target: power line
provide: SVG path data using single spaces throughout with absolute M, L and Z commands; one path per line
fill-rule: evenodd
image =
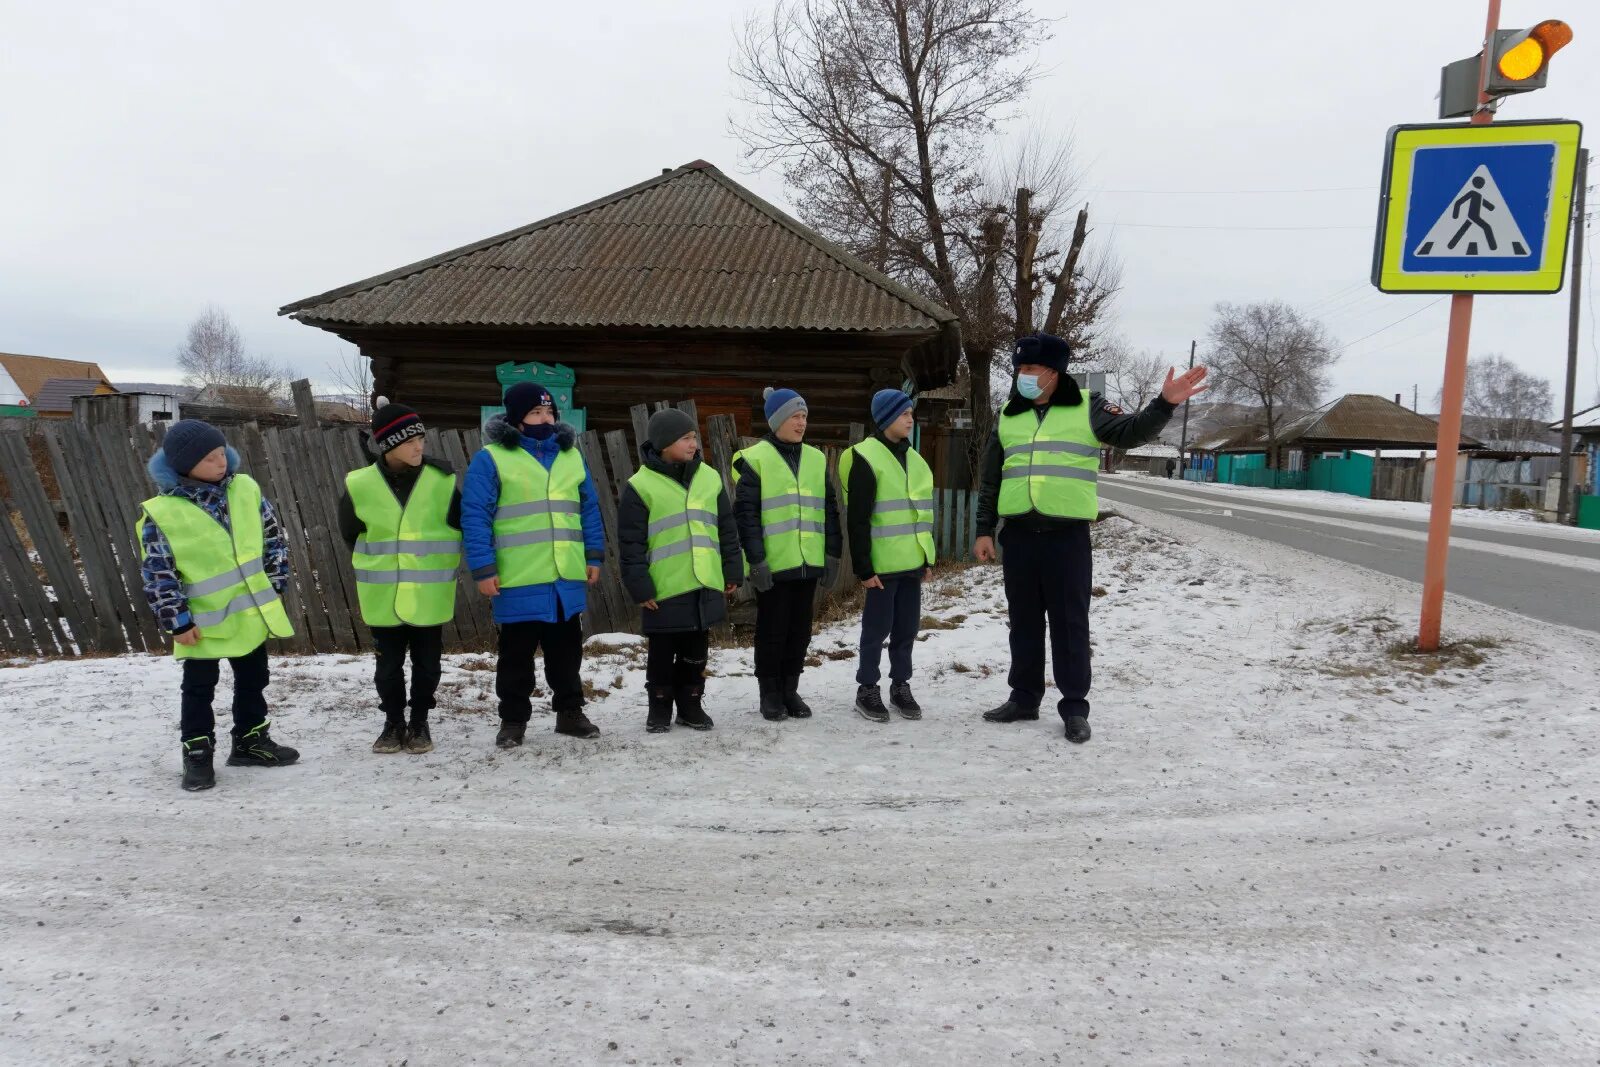
M 1157 224 L 1111 221 L 1106 224 L 1114 227 L 1238 232 L 1245 231 L 1265 232 L 1270 231 L 1296 231 L 1371 230 L 1371 225 L 1331 226 L 1242 226 L 1220 225 L 1187 225 Z
M 1418 315 L 1441 302 L 1448 297 L 1441 296 L 1418 309 L 1360 338 L 1341 347 L 1339 351 L 1343 352 L 1354 345 L 1358 344 L 1407 320 Z
M 1151 195 L 1253 195 L 1304 194 L 1361 191 L 1366 192 L 1374 191 L 1371 185 L 1309 188 L 1205 190 L 1201 189 L 1126 189 L 1103 187 L 1082 188 L 1082 192 Z

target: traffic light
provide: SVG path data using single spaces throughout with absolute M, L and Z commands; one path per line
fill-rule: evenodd
M 1488 96 L 1495 97 L 1535 90 L 1547 84 L 1549 58 L 1573 40 L 1573 32 L 1566 22 L 1550 19 L 1524 30 L 1498 30 L 1494 35 L 1492 56 L 1484 89 Z
M 1484 73 L 1481 53 L 1449 64 L 1442 68 L 1439 118 L 1469 117 L 1479 109 L 1479 91 L 1492 98 L 1532 91 L 1546 86 L 1550 57 L 1573 40 L 1573 31 L 1565 22 L 1552 19 L 1543 21 L 1528 29 L 1496 30 L 1491 41 L 1490 61 Z

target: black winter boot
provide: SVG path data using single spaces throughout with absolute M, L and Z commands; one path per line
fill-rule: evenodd
M 379 754 L 386 754 L 397 753 L 407 746 L 408 730 L 404 721 L 387 720 L 379 738 L 373 743 L 372 752 Z
M 757 679 L 760 690 L 760 710 L 762 717 L 768 721 L 781 721 L 788 717 L 783 692 L 783 680 L 775 678 Z
M 892 682 L 890 694 L 890 702 L 903 718 L 909 720 L 920 720 L 922 716 L 922 710 L 912 694 L 908 681 Z
M 234 737 L 227 764 L 231 766 L 253 766 L 274 767 L 291 765 L 298 760 L 299 752 L 293 748 L 276 743 L 269 735 L 270 722 L 266 720 L 243 735 Z
M 183 741 L 183 765 L 182 788 L 187 791 L 199 791 L 212 788 L 215 783 L 215 778 L 213 762 L 214 744 L 209 736 L 201 736 Z
M 1007 723 L 1019 721 L 1036 721 L 1039 717 L 1038 707 L 1025 708 L 1014 702 L 1009 700 L 1001 706 L 983 713 L 982 717 L 985 721 L 1001 723 Z
M 670 731 L 672 725 L 673 705 L 673 690 L 664 686 L 652 686 L 648 688 L 648 709 L 646 729 L 648 733 L 664 733 Z
M 429 726 L 426 719 L 414 718 L 407 728 L 407 738 L 405 746 L 405 751 L 412 754 L 424 754 L 432 751 L 434 747 L 431 738 Z
M 782 702 L 788 717 L 795 718 L 808 718 L 812 716 L 812 711 L 808 704 L 801 698 L 798 692 L 799 676 L 790 676 L 783 679 Z
M 677 710 L 677 724 L 703 731 L 713 729 L 714 722 L 703 710 L 704 681 L 699 682 L 676 687 L 674 694 Z
M 890 715 L 882 700 L 879 685 L 859 685 L 854 709 L 863 717 L 871 721 L 882 723 L 890 721 Z
M 1070 742 L 1077 744 L 1083 744 L 1091 738 L 1091 731 L 1087 716 L 1081 715 L 1065 717 L 1065 738 Z
M 581 708 L 568 711 L 556 711 L 555 733 L 579 738 L 590 739 L 600 736 L 600 730 L 586 716 Z
M 513 722 L 502 719 L 500 728 L 495 739 L 496 746 L 501 749 L 511 749 L 523 746 L 527 724 L 523 722 Z

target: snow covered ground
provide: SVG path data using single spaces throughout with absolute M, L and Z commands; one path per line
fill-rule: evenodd
M 1346 514 L 1394 518 L 1425 522 L 1430 519 L 1430 505 L 1426 502 L 1375 500 L 1345 494 L 1310 490 L 1278 490 L 1217 483 L 1176 482 L 1145 473 L 1124 472 L 1104 477 L 1116 480 L 1165 483 L 1175 491 L 1194 490 L 1227 498 L 1264 501 L 1285 507 L 1306 508 Z M 1536 509 L 1485 510 L 1459 507 L 1452 510 L 1452 523 L 1503 528 L 1508 525 L 1528 528 L 1520 531 L 1576 540 L 1600 541 L 1600 531 L 1563 526 L 1544 522 Z
M 717 730 L 645 735 L 639 648 L 601 637 L 586 667 L 600 741 L 560 739 L 537 717 L 524 751 L 494 751 L 491 660 L 467 655 L 450 661 L 430 756 L 370 755 L 378 726 L 363 658 L 333 656 L 275 661 L 275 732 L 305 752 L 300 766 L 274 771 L 220 767 L 215 791 L 188 796 L 177 789 L 176 666 L 150 656 L 1 666 L 2 747 L 0 1062 L 22 1064 L 337 1063 L 1572 1064 L 1600 1059 L 1600 926 L 1595 917 L 1595 837 L 1600 828 L 1600 641 L 1468 604 L 1452 604 L 1453 652 L 1433 659 L 1393 651 L 1414 623 L 1415 588 L 1174 519 L 1167 534 L 1116 518 L 1098 530 L 1094 741 L 1067 745 L 1058 719 L 996 727 L 976 716 L 1005 697 L 1006 637 L 997 569 L 941 575 L 924 604 L 938 625 L 916 649 L 925 721 L 872 725 L 851 714 L 853 628 L 823 631 L 806 684 L 818 717 L 772 726 L 757 717 L 748 651 L 714 650 L 708 702 Z

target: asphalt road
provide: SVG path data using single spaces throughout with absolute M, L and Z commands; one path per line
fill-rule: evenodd
M 1321 509 L 1295 503 L 1293 493 L 1285 490 L 1283 503 L 1177 481 L 1110 476 L 1100 481 L 1100 495 L 1111 505 L 1129 505 L 1244 534 L 1420 583 L 1423 577 L 1426 522 L 1350 511 Z M 1468 525 L 1453 523 L 1447 591 L 1538 619 L 1600 633 L 1600 539 L 1579 539 L 1537 527 Z

